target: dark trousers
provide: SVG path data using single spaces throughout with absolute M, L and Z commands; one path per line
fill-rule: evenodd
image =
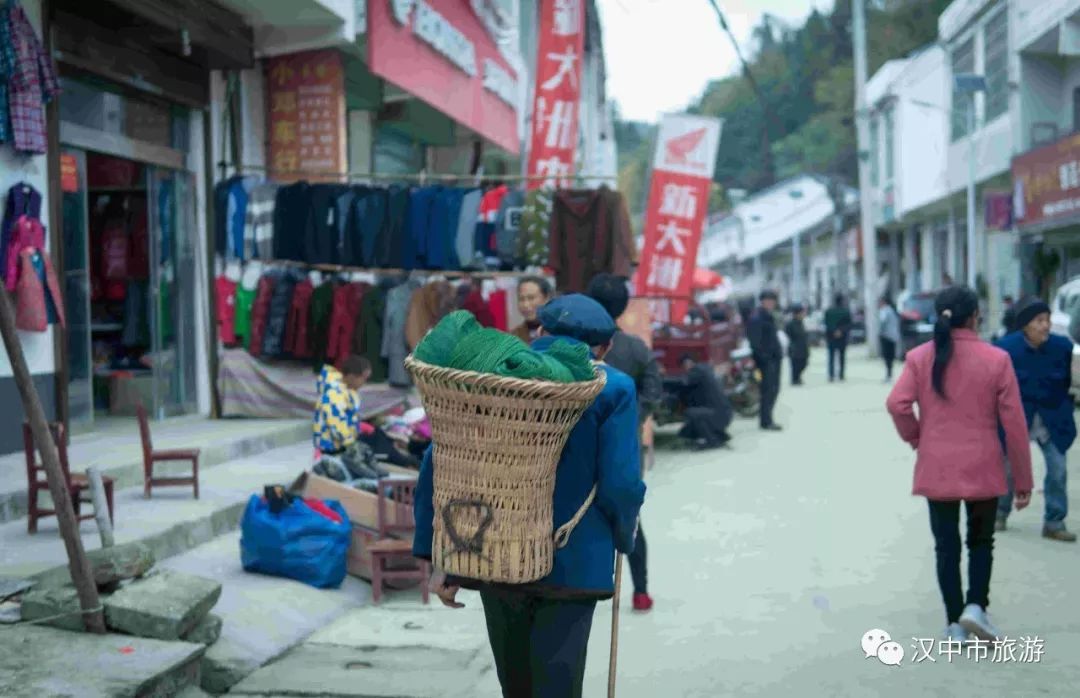
M 729 441 L 730 437 L 726 431 L 729 420 L 725 420 L 719 411 L 706 407 L 691 407 L 684 410 L 684 425 L 678 434 L 682 438 L 694 441 L 703 440 L 707 447 L 721 446 Z
M 639 594 L 647 594 L 647 555 L 646 542 L 642 527 L 639 521 L 635 543 L 634 551 L 627 557 L 633 582 L 634 593 Z
M 802 385 L 802 375 L 806 368 L 808 363 L 808 357 L 802 356 L 791 356 L 790 359 L 793 385 Z
M 596 600 L 570 600 L 545 598 L 516 591 L 487 589 L 481 592 L 489 638 L 504 698 L 581 698 L 588 640 L 596 604 Z
M 838 376 L 841 381 L 845 379 L 846 355 L 847 342 L 843 340 L 830 340 L 828 343 L 828 376 L 831 381 Z M 838 362 L 838 372 L 837 369 L 837 360 Z
M 781 364 L 779 360 L 765 361 L 758 367 L 762 374 L 760 421 L 761 427 L 767 427 L 773 425 L 773 411 L 780 392 Z
M 893 365 L 896 359 L 897 343 L 883 336 L 880 337 L 881 355 L 886 367 L 886 377 L 891 379 L 893 371 Z
M 951 624 L 958 621 L 965 605 L 961 577 L 961 543 L 959 531 L 960 501 L 928 501 L 931 529 L 935 540 L 936 562 L 938 582 L 946 608 L 947 622 Z M 997 498 L 981 500 L 968 500 L 964 502 L 967 514 L 968 581 L 969 587 L 965 602 L 977 604 L 986 609 L 989 604 L 989 588 L 992 568 L 994 528 L 996 518 Z

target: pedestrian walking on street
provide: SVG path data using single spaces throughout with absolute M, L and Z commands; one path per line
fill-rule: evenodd
M 1031 439 L 1037 443 L 1043 454 L 1046 466 L 1046 474 L 1044 483 L 1045 507 L 1042 535 L 1048 539 L 1066 542 L 1076 542 L 1076 534 L 1067 530 L 1065 524 L 1068 508 L 1066 466 L 1066 454 L 1077 436 L 1073 401 L 1070 394 L 1071 380 L 1072 342 L 1066 337 L 1050 333 L 1050 308 L 1044 301 L 1029 297 L 1017 304 L 1014 325 L 1017 329 L 997 343 L 1010 357 L 1017 376 L 1027 424 Z M 1008 493 L 999 500 L 997 530 L 1005 531 L 1007 518 L 1012 508 L 1012 482 Z
M 779 339 L 775 316 L 778 298 L 774 291 L 766 290 L 761 293 L 759 298 L 760 304 L 751 317 L 748 326 L 747 333 L 755 363 L 762 376 L 761 389 L 760 428 L 769 431 L 780 431 L 781 427 L 774 422 L 773 412 L 780 390 L 780 377 L 784 353 Z
M 886 368 L 885 383 L 892 382 L 893 365 L 897 356 L 897 351 L 901 341 L 900 317 L 891 299 L 887 296 L 883 296 L 879 302 L 879 318 L 881 354 Z
M 537 316 L 538 309 L 550 301 L 553 295 L 553 290 L 550 282 L 542 277 L 534 276 L 527 276 L 520 280 L 517 287 L 517 295 L 518 309 L 523 318 L 523 322 L 511 331 L 526 343 L 531 343 L 538 335 L 540 328 L 540 322 Z
M 831 383 L 838 377 L 840 381 L 845 381 L 846 357 L 846 350 L 853 321 L 851 313 L 847 306 L 844 294 L 837 293 L 834 298 L 834 304 L 825 312 L 824 321 L 827 340 L 828 360 L 828 378 Z
M 935 543 L 938 581 L 946 609 L 948 640 L 965 641 L 971 633 L 988 642 L 1000 636 L 987 614 L 993 554 L 994 527 L 998 498 L 1007 491 L 1005 454 L 1011 463 L 1017 489 L 1016 506 L 1021 510 L 1030 502 L 1032 479 L 1028 434 L 1018 383 L 1007 353 L 981 340 L 976 332 L 979 316 L 977 294 L 966 286 L 944 289 L 935 300 L 937 315 L 933 340 L 909 352 L 902 372 L 886 403 L 900 437 L 917 451 L 913 493 L 928 499 L 930 524 Z M 961 542 L 959 524 L 961 501 L 966 508 L 969 588 L 965 602 L 961 579 Z M 999 424 L 1004 431 L 1005 455 L 998 437 Z
M 809 358 L 809 342 L 807 332 L 804 325 L 805 309 L 801 304 L 794 304 L 791 309 L 791 318 L 785 326 L 785 331 L 789 339 L 788 355 L 791 363 L 792 375 L 792 385 L 797 386 L 802 385 L 802 375 L 807 366 Z
M 480 591 L 488 635 L 504 698 L 582 698 L 588 642 L 597 601 L 613 598 L 616 555 L 633 552 L 638 517 L 646 489 L 641 479 L 636 392 L 629 376 L 604 364 L 606 385 L 572 430 L 558 462 L 553 499 L 553 522 L 556 529 L 570 521 L 595 488 L 595 498 L 569 537 L 567 544 L 555 551 L 552 571 L 539 581 L 523 584 L 495 583 L 449 576 L 439 569 L 433 573 L 430 588 L 448 608 L 461 608 L 455 597 L 462 586 Z M 559 340 L 589 345 L 595 360 L 604 360 L 617 326 L 605 310 L 593 300 L 578 293 L 553 300 L 538 311 L 542 332 L 532 347 L 544 352 Z M 414 500 L 415 531 L 412 554 L 431 561 L 435 517 L 432 451 L 429 447 L 422 462 Z
M 663 398 L 663 381 L 658 364 L 650 349 L 642 339 L 617 329 L 612 339 L 612 345 L 604 360 L 609 365 L 625 373 L 634 380 L 638 401 L 639 435 L 647 420 Z M 591 280 L 587 289 L 587 295 L 600 304 L 616 323 L 626 310 L 630 296 L 627 282 L 621 277 L 605 273 L 597 275 Z M 644 612 L 652 610 L 653 600 L 648 592 L 647 557 L 647 545 L 640 520 L 633 551 L 628 558 L 634 590 L 632 601 L 634 610 Z M 641 459 L 644 463 L 644 450 Z

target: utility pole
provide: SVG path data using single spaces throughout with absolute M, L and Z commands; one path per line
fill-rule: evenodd
M 7 353 L 37 449 L 41 456 L 62 537 L 67 551 L 70 575 L 76 589 L 83 615 L 83 622 L 88 632 L 105 634 L 104 617 L 89 561 L 85 554 L 70 497 L 60 465 L 58 452 L 42 406 L 33 383 L 16 329 L 15 316 L 7 290 L 0 290 L 0 334 Z
M 829 181 L 830 193 L 834 206 L 833 229 L 834 254 L 836 262 L 836 273 L 834 293 L 841 293 L 846 296 L 849 290 L 848 279 L 848 239 L 845 233 L 844 219 L 845 215 L 845 189 L 841 178 L 833 176 Z M 831 298 L 825 305 L 832 305 Z
M 855 113 L 857 129 L 858 162 L 860 213 L 860 224 L 863 243 L 863 295 L 865 326 L 869 355 L 872 359 L 878 355 L 877 290 L 879 272 L 877 258 L 876 231 L 870 194 L 868 165 L 869 143 L 869 113 L 866 102 L 867 65 L 865 0 L 853 0 L 853 33 L 855 80 Z

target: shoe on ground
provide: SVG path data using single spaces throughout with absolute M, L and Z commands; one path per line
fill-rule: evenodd
M 970 633 L 962 626 L 958 623 L 953 622 L 947 627 L 944 634 L 944 640 L 966 643 L 970 640 Z
M 651 597 L 646 593 L 635 593 L 633 596 L 633 610 L 640 612 L 646 612 L 652 609 L 654 603 Z
M 1007 531 L 1007 518 L 999 516 L 996 520 L 994 530 L 997 532 Z
M 1063 528 L 1059 529 L 1049 529 L 1044 527 L 1042 534 L 1043 537 L 1049 539 L 1064 542 L 1077 542 L 1077 535 Z
M 983 608 L 976 604 L 967 604 L 959 620 L 959 625 L 970 633 L 985 641 L 994 641 L 1000 637 L 1000 633 L 990 620 L 989 616 Z
M 767 425 L 760 426 L 762 430 L 767 431 L 777 432 L 782 431 L 782 427 L 776 424 L 771 424 Z

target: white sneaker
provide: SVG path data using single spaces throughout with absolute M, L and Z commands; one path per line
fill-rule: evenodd
M 945 640 L 965 643 L 970 640 L 970 633 L 958 623 L 951 623 L 946 629 L 944 635 Z
M 959 625 L 969 632 L 981 639 L 987 641 L 993 641 L 999 638 L 1000 634 L 997 628 L 991 622 L 989 616 L 983 608 L 976 604 L 968 604 L 965 608 L 959 620 Z

